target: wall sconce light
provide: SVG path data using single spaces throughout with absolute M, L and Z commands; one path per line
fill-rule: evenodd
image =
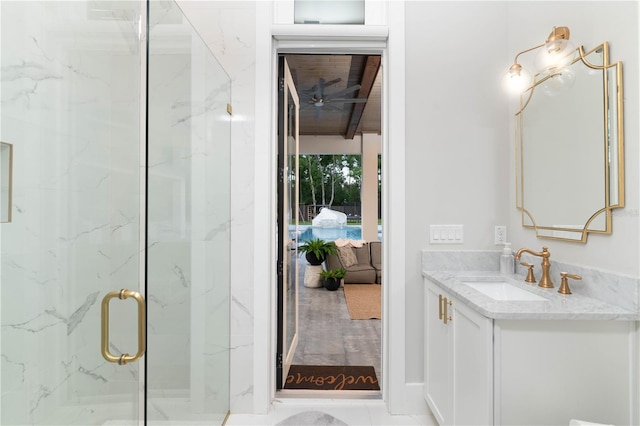
M 569 27 L 554 27 L 545 42 L 520 52 L 515 56 L 513 66 L 512 64 L 504 78 L 504 82 L 508 91 L 515 94 L 520 94 L 534 83 L 532 73 L 521 66 L 518 62 L 519 56 L 527 52 L 542 48 L 535 59 L 534 63 L 539 80 L 546 78 L 554 81 L 549 81 L 547 85 L 550 89 L 548 94 L 552 94 L 556 91 L 562 90 L 573 84 L 574 78 L 571 71 L 566 68 L 573 60 L 575 56 L 575 49 L 569 41 L 570 33 Z

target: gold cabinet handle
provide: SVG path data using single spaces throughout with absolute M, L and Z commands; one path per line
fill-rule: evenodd
M 146 348 L 146 325 L 145 302 L 141 294 L 131 290 L 123 289 L 119 291 L 113 291 L 105 295 L 102 301 L 101 312 L 101 348 L 102 356 L 109 362 L 117 363 L 121 365 L 138 360 L 144 355 Z M 133 356 L 126 353 L 119 356 L 114 355 L 109 352 L 109 304 L 110 300 L 117 297 L 122 300 L 132 297 L 136 300 L 138 307 L 138 352 Z
M 443 318 L 443 296 L 440 294 L 438 295 L 439 299 L 439 320 L 442 320 Z
M 444 317 L 443 320 L 444 324 L 447 324 L 449 320 L 450 322 L 452 319 L 448 314 L 448 306 L 452 304 L 452 302 L 445 297 L 443 298 L 444 304 L 443 302 L 444 308 L 443 307 L 444 314 L 443 312 Z

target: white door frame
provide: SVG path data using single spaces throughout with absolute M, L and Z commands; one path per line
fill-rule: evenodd
M 283 161 L 282 169 L 277 171 L 282 174 L 282 183 L 278 183 L 283 189 L 279 196 L 282 198 L 283 205 L 282 210 L 283 215 L 281 219 L 282 227 L 278 224 L 278 239 L 283 238 L 282 246 L 277 247 L 282 264 L 282 284 L 278 283 L 279 289 L 282 293 L 277 303 L 282 303 L 281 310 L 276 317 L 282 314 L 281 320 L 276 319 L 277 325 L 280 320 L 282 341 L 278 345 L 277 350 L 282 358 L 282 371 L 281 375 L 283 387 L 290 368 L 292 364 L 299 337 L 299 302 L 298 261 L 294 260 L 293 282 L 290 282 L 291 276 L 291 263 L 288 259 L 293 254 L 294 259 L 297 259 L 298 249 L 292 250 L 290 244 L 291 238 L 289 234 L 291 224 L 295 225 L 295 232 L 298 233 L 299 177 L 299 98 L 287 60 L 283 59 L 283 74 L 278 73 L 278 80 L 283 81 L 282 100 L 283 105 L 282 112 L 283 116 L 278 118 L 279 124 L 283 121 L 283 133 L 278 139 L 277 143 L 284 153 L 280 161 Z M 291 184 L 288 178 L 291 166 L 289 158 L 291 154 L 289 138 L 292 133 L 289 127 L 290 121 L 289 101 L 292 101 L 295 108 L 294 127 L 293 131 L 295 156 L 294 169 L 295 177 L 293 185 L 293 200 L 289 199 L 289 189 Z M 293 286 L 295 290 L 293 294 L 295 306 L 293 327 L 294 331 L 292 341 L 288 344 L 289 328 L 289 286 Z M 289 206 L 293 206 L 292 212 L 293 218 L 285 219 L 285 213 Z M 276 336 L 281 331 L 277 330 Z M 278 163 L 278 169 L 282 168 Z M 293 219 L 293 223 L 289 222 Z
M 421 412 L 425 404 L 422 395 L 422 383 L 406 383 L 405 362 L 406 358 L 405 325 L 405 163 L 404 132 L 405 66 L 404 37 L 404 2 L 392 2 L 386 11 L 387 25 L 343 26 L 315 25 L 270 25 L 274 21 L 274 3 L 257 1 L 256 17 L 255 203 L 254 290 L 254 355 L 253 372 L 254 414 L 267 414 L 275 396 L 276 312 L 276 205 L 277 111 L 275 107 L 277 100 L 277 54 L 282 53 L 321 53 L 380 54 L 382 58 L 383 82 L 382 107 L 382 181 L 383 235 L 383 281 L 382 342 L 383 398 L 392 414 L 408 414 Z M 271 248 L 269 256 L 264 255 L 266 245 Z

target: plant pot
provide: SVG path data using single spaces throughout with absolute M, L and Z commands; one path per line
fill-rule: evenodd
M 340 289 L 341 279 L 327 278 L 329 279 L 323 279 L 322 281 L 324 288 L 330 291 L 336 291 L 339 287 Z
M 320 265 L 323 263 L 324 259 L 318 259 L 316 255 L 312 252 L 310 252 L 305 255 L 307 262 L 311 265 L 315 266 Z

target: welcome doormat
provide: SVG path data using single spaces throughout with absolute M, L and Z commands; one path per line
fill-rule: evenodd
M 380 390 L 378 380 L 373 366 L 329 366 L 307 365 L 291 365 L 284 387 L 286 389 L 327 390 Z

